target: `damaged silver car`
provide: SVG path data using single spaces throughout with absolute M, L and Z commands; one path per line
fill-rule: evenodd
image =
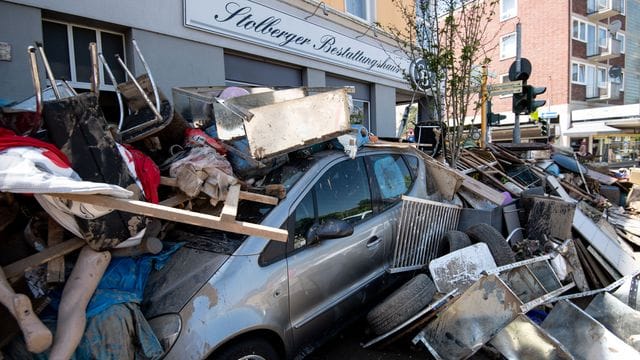
M 362 315 L 391 287 L 401 275 L 391 275 L 386 271 L 391 260 L 401 206 L 401 195 L 427 198 L 427 171 L 419 153 L 411 148 L 362 148 L 353 160 L 338 150 L 325 150 L 309 156 L 294 157 L 266 177 L 266 184 L 284 184 L 287 196 L 275 207 L 240 201 L 237 219 L 289 230 L 288 242 L 271 241 L 259 236 L 244 236 L 219 231 L 185 227 L 176 228 L 165 240 L 186 242 L 162 270 L 155 272 L 147 285 L 143 307 L 145 314 L 165 349 L 167 359 L 239 359 L 252 354 L 264 359 L 303 357 L 356 316 Z

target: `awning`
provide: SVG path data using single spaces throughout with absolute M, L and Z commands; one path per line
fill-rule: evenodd
M 613 120 L 605 121 L 605 125 L 619 129 L 640 129 L 640 118 L 631 118 L 627 119 Z
M 616 133 L 620 133 L 621 131 L 615 127 L 607 126 L 604 121 L 589 121 L 591 122 L 579 123 L 574 123 L 572 127 L 568 129 L 563 131 L 560 135 L 567 136 L 586 136 L 602 134 Z

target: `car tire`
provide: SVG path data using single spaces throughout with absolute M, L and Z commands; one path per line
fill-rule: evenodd
M 417 313 L 428 305 L 432 299 L 436 291 L 436 287 L 430 278 L 424 274 L 418 274 L 390 295 L 381 303 L 372 309 L 367 315 L 367 320 L 372 330 L 378 335 L 385 333 L 399 325 Z
M 510 264 L 516 261 L 514 253 L 504 237 L 496 229 L 489 225 L 484 223 L 479 223 L 468 228 L 464 231 L 469 237 L 472 243 L 475 244 L 481 242 L 486 243 L 495 261 L 496 265 L 500 266 Z
M 452 252 L 472 245 L 471 241 L 468 235 L 461 231 L 451 230 L 446 232 L 441 241 L 438 248 L 438 257 L 446 255 Z
M 212 355 L 209 359 L 224 360 L 277 360 L 281 358 L 275 348 L 265 339 L 257 337 L 259 338 L 246 338 L 236 342 L 227 345 L 218 352 Z

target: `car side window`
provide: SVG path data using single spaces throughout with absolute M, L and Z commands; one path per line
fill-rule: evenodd
M 298 205 L 295 211 L 294 241 L 294 249 L 297 249 L 306 245 L 306 234 L 308 230 L 315 221 L 315 207 L 313 197 L 313 190 L 308 193 Z
M 311 190 L 302 200 L 295 209 L 294 242 L 294 250 L 306 245 L 306 235 L 308 230 L 317 219 L 321 222 L 328 218 L 341 219 L 353 224 L 357 223 L 373 215 L 372 198 L 367 174 L 364 161 L 361 157 L 356 159 L 343 161 L 337 164 L 324 173 Z
M 344 220 L 354 225 L 363 220 L 368 218 L 373 215 L 372 200 L 366 168 L 363 158 L 355 158 L 357 159 L 343 161 L 337 164 L 327 171 L 314 186 L 317 198 L 318 212 L 318 216 L 321 223 L 326 218 L 331 218 Z
M 409 155 L 404 156 L 405 161 L 406 160 L 414 179 L 417 178 L 419 169 L 419 159 L 415 156 Z
M 398 202 L 403 194 L 405 194 L 410 190 L 413 180 L 409 169 L 401 156 L 393 154 L 385 154 L 383 155 L 374 155 L 370 157 L 374 175 L 380 188 L 380 192 L 384 209 Z

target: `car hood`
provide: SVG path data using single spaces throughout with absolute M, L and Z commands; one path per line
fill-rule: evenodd
M 187 247 L 182 247 L 170 258 L 163 268 L 157 271 L 153 271 L 149 277 L 145 290 L 142 307 L 145 317 L 149 318 L 168 313 L 177 313 L 186 305 L 189 300 L 214 274 L 230 256 L 225 254 L 215 253 Z

